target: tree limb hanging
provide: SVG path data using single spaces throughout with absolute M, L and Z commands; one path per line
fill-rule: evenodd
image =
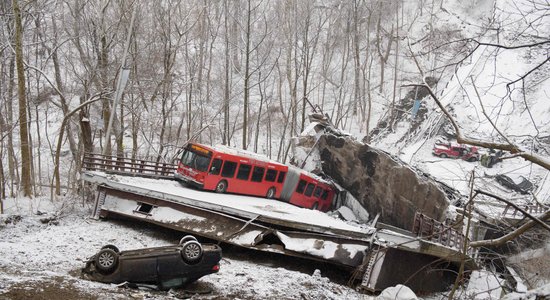
M 525 216 L 529 218 L 533 221 L 539 224 L 549 231 L 550 231 L 550 225 L 547 224 L 540 219 L 534 216 L 520 207 L 514 203 L 491 193 L 480 190 L 476 190 L 476 194 L 482 194 L 493 198 L 497 200 L 505 203 L 513 207 L 517 210 L 524 214 Z
M 514 230 L 499 238 L 486 240 L 474 241 L 470 243 L 470 247 L 475 248 L 491 246 L 498 246 L 503 244 L 517 237 L 533 227 L 534 226 L 539 223 L 532 220 Z M 545 212 L 545 213 L 538 217 L 538 219 L 543 220 L 548 220 L 550 217 L 550 210 Z
M 402 85 L 405 86 L 411 86 L 415 87 L 418 86 L 426 88 L 431 96 L 453 126 L 457 136 L 456 138 L 458 143 L 467 144 L 480 147 L 497 149 L 510 152 L 510 153 L 515 154 L 544 168 L 550 171 L 550 161 L 541 156 L 521 150 L 516 144 L 489 142 L 475 139 L 463 136 L 459 127 L 455 120 L 445 108 L 428 84 L 427 84 L 423 78 L 424 83 L 420 84 L 414 84 Z

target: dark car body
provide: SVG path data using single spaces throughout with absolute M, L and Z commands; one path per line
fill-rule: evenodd
M 159 289 L 164 290 L 184 285 L 194 281 L 206 275 L 218 272 L 222 252 L 220 246 L 213 244 L 200 244 L 192 236 L 191 239 L 183 240 L 177 245 L 148 248 L 120 252 L 115 246 L 109 245 L 105 246 L 95 255 L 88 260 L 85 267 L 82 271 L 94 280 L 107 283 L 118 283 L 127 282 L 141 284 L 152 284 L 157 285 Z
M 457 145 L 449 143 L 436 142 L 432 150 L 432 154 L 444 158 L 460 158 L 464 160 L 472 162 L 479 160 L 480 156 L 478 150 L 477 152 L 477 147 L 469 147 L 465 145 L 460 145 L 462 144 Z
M 502 174 L 495 176 L 496 181 L 501 184 L 501 185 L 510 189 L 518 192 L 522 194 L 528 194 L 534 187 L 532 183 L 526 178 L 522 176 L 520 176 L 517 178 L 513 179 L 509 176 Z

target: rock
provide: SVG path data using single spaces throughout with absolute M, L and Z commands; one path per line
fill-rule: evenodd
M 379 221 L 408 230 L 412 228 L 415 213 L 419 211 L 436 220 L 443 220 L 449 203 L 446 195 L 433 180 L 423 175 L 419 174 L 404 163 L 395 159 L 387 153 L 346 136 L 338 136 L 331 134 L 325 134 L 320 137 L 318 144 L 323 172 L 332 178 L 344 188 L 348 190 L 371 215 L 381 214 Z

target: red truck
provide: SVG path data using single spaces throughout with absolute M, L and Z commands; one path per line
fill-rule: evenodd
M 442 158 L 460 158 L 467 161 L 471 162 L 478 161 L 480 157 L 477 147 L 474 146 L 470 147 L 465 145 L 459 144 L 454 144 L 441 142 L 437 142 L 434 146 L 432 152 L 433 155 L 438 156 Z

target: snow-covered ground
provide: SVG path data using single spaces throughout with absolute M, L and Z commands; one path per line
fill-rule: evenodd
M 122 250 L 134 249 L 173 244 L 181 237 L 179 233 L 131 221 L 95 220 L 90 218 L 91 208 L 77 199 L 65 199 L 61 202 L 53 203 L 45 199 L 23 199 L 8 199 L 5 203 L 5 214 L 0 216 L 0 299 L 175 299 L 188 294 L 183 290 L 174 290 L 170 292 L 122 288 L 112 285 L 88 281 L 80 276 L 80 271 L 88 257 L 93 256 L 104 244 L 115 244 Z M 201 297 L 219 299 L 367 299 L 371 298 L 346 286 L 347 272 L 332 270 L 331 266 L 319 266 L 319 272 L 312 262 L 292 259 L 292 266 L 285 262 L 287 257 L 268 255 L 221 245 L 225 250 L 219 273 L 204 277 L 186 289 L 202 292 Z M 328 278 L 323 272 L 336 274 L 340 279 Z

